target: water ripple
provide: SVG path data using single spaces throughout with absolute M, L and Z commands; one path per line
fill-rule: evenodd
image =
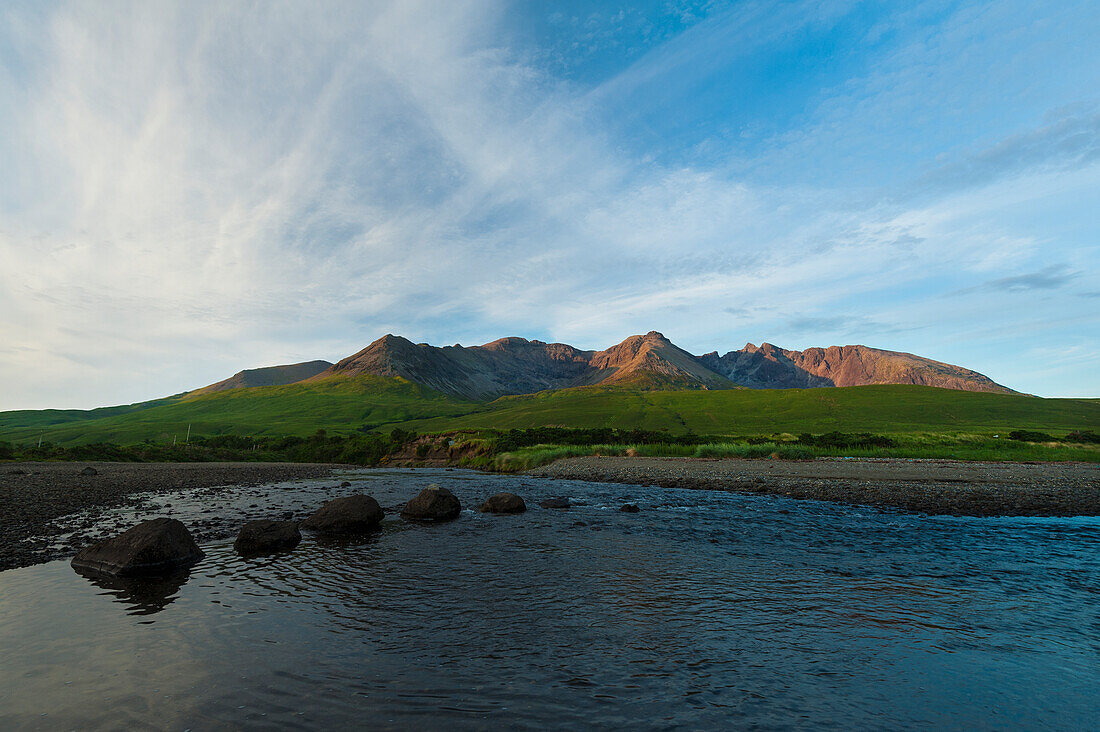
M 443 726 L 462 729 L 575 727 L 714 728 L 731 726 L 844 728 L 917 726 L 1083 728 L 1100 717 L 1094 691 L 1100 686 L 1100 524 L 1094 519 L 977 519 L 931 518 L 770 497 L 482 475 L 460 471 L 349 471 L 350 488 L 309 481 L 227 497 L 245 518 L 307 509 L 328 498 L 363 490 L 376 497 L 389 513 L 379 533 L 339 541 L 308 535 L 293 552 L 260 558 L 238 558 L 228 537 L 205 543 L 206 558 L 188 573 L 156 584 L 89 582 L 59 563 L 0 573 L 0 649 L 9 661 L 0 666 L 0 719 L 6 726 L 163 728 L 265 726 L 284 728 Z M 449 486 L 469 508 L 502 489 L 523 494 L 532 510 L 517 516 L 488 516 L 469 511 L 441 526 L 409 525 L 396 517 L 401 505 L 429 481 Z M 210 515 L 202 501 L 175 499 L 172 507 L 185 522 Z M 577 505 L 567 510 L 538 510 L 537 501 L 564 494 Z M 616 510 L 627 502 L 641 506 L 638 515 Z

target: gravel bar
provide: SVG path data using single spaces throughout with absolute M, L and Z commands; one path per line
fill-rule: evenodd
M 274 482 L 327 476 L 339 466 L 325 464 L 220 462 L 200 463 L 28 462 L 18 463 L 0 463 L 0 570 L 34 564 L 53 557 L 44 554 L 41 547 L 25 542 L 30 537 L 49 536 L 53 519 L 90 508 L 120 506 L 133 502 L 136 494 L 217 487 L 261 485 Z M 96 474 L 83 474 L 86 468 L 92 468 Z
M 551 478 L 740 492 L 876 506 L 926 514 L 972 516 L 1100 516 L 1100 465 L 1089 463 L 1050 463 L 968 462 L 944 460 L 872 459 L 819 459 L 807 461 L 617 457 L 580 457 L 566 459 L 528 471 L 528 475 Z

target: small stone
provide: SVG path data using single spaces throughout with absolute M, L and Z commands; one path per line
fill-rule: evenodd
M 482 504 L 478 510 L 483 513 L 506 514 L 518 514 L 526 511 L 526 504 L 522 498 L 514 494 L 506 492 L 502 492 L 491 497 Z
M 377 529 L 384 516 L 384 512 L 375 499 L 365 495 L 358 494 L 349 497 L 335 499 L 327 502 L 301 524 L 302 528 L 313 530 L 323 533 L 354 533 Z
M 292 549 L 300 543 L 301 535 L 296 522 L 290 521 L 256 520 L 246 523 L 241 529 L 234 543 L 234 548 L 240 555 L 257 555 Z
M 401 517 L 408 520 L 425 521 L 447 521 L 458 517 L 461 512 L 461 504 L 451 491 L 436 484 L 431 484 L 408 502 L 400 513 Z
M 181 521 L 168 518 L 158 518 L 143 522 L 116 536 L 89 546 L 77 553 L 71 562 L 74 569 L 115 576 L 163 575 L 193 564 L 205 556 Z
M 89 466 L 84 468 L 81 472 L 81 476 L 94 476 L 98 475 L 98 471 L 93 467 Z

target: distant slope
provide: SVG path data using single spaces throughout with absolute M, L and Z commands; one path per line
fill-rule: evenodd
M 307 362 L 243 370 L 229 378 L 198 390 L 193 393 L 209 393 L 238 388 L 284 385 L 298 382 L 317 375 L 334 365 L 330 361 L 317 360 Z
M 668 429 L 671 433 L 742 434 L 785 432 L 869 431 L 878 432 L 955 431 L 1006 432 L 1013 429 L 1067 431 L 1075 429 L 1100 429 L 1100 402 L 1072 399 L 1044 399 L 1025 395 L 959 391 L 911 385 L 877 385 L 823 389 L 807 389 L 638 392 L 611 387 L 595 387 L 502 398 L 490 404 L 489 409 L 462 416 L 411 421 L 400 426 L 421 431 L 440 431 L 465 428 L 520 428 L 550 426 L 638 428 L 653 430 Z
M 459 401 L 401 379 L 369 376 L 362 376 L 277 386 L 248 388 L 193 395 L 128 412 L 86 413 L 84 419 L 58 423 L 49 427 L 28 427 L 24 420 L 8 422 L 7 415 L 16 413 L 0 413 L 0 439 L 18 442 L 36 441 L 41 433 L 46 440 L 60 444 L 77 444 L 103 441 L 130 445 L 148 439 L 160 442 L 183 439 L 190 424 L 192 435 L 238 434 L 243 435 L 308 435 L 321 428 L 347 432 L 433 416 L 457 416 L 484 407 L 480 404 Z
M 1009 389 L 972 370 L 908 353 L 889 351 L 860 345 L 834 346 L 797 351 L 782 349 L 766 342 L 757 347 L 750 343 L 740 350 L 730 352 L 721 357 L 715 352 L 700 357 L 700 361 L 712 370 L 739 384 L 753 388 L 806 388 L 836 386 L 840 387 L 879 384 L 905 384 L 930 386 L 957 390 L 1014 393 Z

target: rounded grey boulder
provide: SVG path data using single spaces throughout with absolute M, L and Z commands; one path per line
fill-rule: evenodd
M 491 497 L 482 504 L 478 510 L 483 513 L 506 514 L 518 514 L 526 511 L 526 504 L 522 498 L 514 494 L 506 492 L 502 492 Z
M 81 471 L 81 475 L 86 476 L 93 476 L 98 475 L 98 471 L 94 467 L 88 466 Z
M 84 548 L 71 560 L 71 566 L 79 571 L 122 577 L 164 575 L 194 564 L 205 555 L 194 541 L 184 524 L 176 519 L 159 518 L 143 522 L 115 537 L 110 538 Z
M 234 548 L 240 555 L 257 555 L 292 549 L 300 543 L 301 535 L 297 523 L 292 521 L 255 520 L 248 522 L 242 527 L 234 544 Z
M 425 521 L 444 521 L 453 519 L 459 516 L 461 512 L 461 504 L 451 491 L 436 484 L 431 484 L 407 503 L 401 512 L 401 517 L 408 520 Z
M 302 523 L 300 527 L 322 533 L 357 533 L 377 529 L 384 516 L 384 512 L 376 500 L 367 495 L 357 494 L 349 497 L 335 499 L 327 502 Z

